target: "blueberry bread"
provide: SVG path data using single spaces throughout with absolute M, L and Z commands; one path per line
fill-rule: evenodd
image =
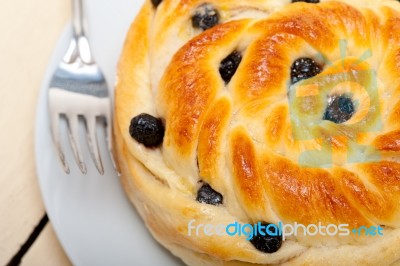
M 114 138 L 117 158 L 125 191 L 155 238 L 188 265 L 390 265 L 400 261 L 400 2 L 392 0 L 304 1 L 268 0 L 147 0 L 129 30 L 119 64 L 115 96 Z M 242 234 L 208 234 L 199 225 L 230 225 L 234 223 L 268 225 L 340 226 L 345 225 L 350 231 L 347 235 L 305 232 L 295 235 L 264 233 L 248 237 Z

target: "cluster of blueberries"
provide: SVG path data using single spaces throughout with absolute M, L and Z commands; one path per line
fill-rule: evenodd
M 157 148 L 162 144 L 165 131 L 164 122 L 160 119 L 148 114 L 142 113 L 131 120 L 129 131 L 131 137 L 148 148 Z M 328 101 L 328 105 L 325 113 L 322 119 L 331 121 L 335 123 L 342 123 L 350 119 L 355 110 L 351 99 L 346 96 L 333 96 Z M 310 78 L 317 75 L 322 71 L 322 67 L 310 58 L 300 58 L 295 60 L 291 67 L 291 83 L 294 84 L 302 80 Z M 210 4 L 202 4 L 192 17 L 192 26 L 199 29 L 206 30 L 218 24 L 220 15 L 217 10 Z M 228 84 L 235 73 L 242 59 L 242 55 L 239 51 L 234 51 L 220 62 L 219 72 L 225 83 Z M 282 236 L 256 235 L 250 241 L 256 249 L 266 253 L 272 253 L 278 251 L 282 244 Z M 198 191 L 196 200 L 201 203 L 215 205 L 223 204 L 223 196 L 212 188 L 209 184 L 203 183 Z M 319 3 L 319 0 L 292 0 L 292 2 L 298 2 Z M 155 8 L 163 1 L 161 0 L 151 0 Z M 266 227 L 269 223 L 263 223 Z

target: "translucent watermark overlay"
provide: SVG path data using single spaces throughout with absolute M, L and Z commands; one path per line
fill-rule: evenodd
M 309 148 L 306 143 L 302 146 L 308 148 L 299 155 L 299 165 L 306 167 L 332 167 L 334 163 L 333 152 L 333 142 L 339 138 L 345 143 L 347 155 L 346 162 L 350 163 L 379 161 L 381 157 L 379 152 L 370 146 L 360 144 L 358 140 L 361 135 L 379 132 L 382 128 L 382 123 L 380 111 L 380 104 L 376 71 L 370 67 L 366 60 L 373 55 L 371 50 L 367 50 L 358 58 L 346 57 L 347 41 L 341 39 L 340 44 L 341 60 L 335 63 L 329 62 L 326 57 L 320 54 L 315 57 L 322 61 L 326 64 L 325 71 L 312 78 L 304 80 L 290 86 L 289 93 L 290 118 L 294 140 L 304 143 L 316 142 Z M 335 95 L 344 95 L 351 98 L 355 111 L 351 119 L 343 123 L 337 124 L 323 119 L 328 100 Z M 317 142 L 319 147 L 314 147 Z
M 188 222 L 187 232 L 188 236 L 201 236 L 199 235 L 211 236 L 215 235 L 220 236 L 246 236 L 246 240 L 250 240 L 255 236 L 259 235 L 264 236 L 281 236 L 283 240 L 291 236 L 314 236 L 318 235 L 323 236 L 348 236 L 352 235 L 363 236 L 383 236 L 383 228 L 380 226 L 371 226 L 369 227 L 363 226 L 356 228 L 350 228 L 349 224 L 344 224 L 334 225 L 336 224 L 323 225 L 322 223 L 305 225 L 297 223 L 291 224 L 286 224 L 279 222 L 276 224 L 271 224 L 265 225 L 260 222 L 253 224 L 234 222 L 227 225 L 223 224 L 201 224 L 203 223 L 196 224 L 196 220 L 194 219 Z

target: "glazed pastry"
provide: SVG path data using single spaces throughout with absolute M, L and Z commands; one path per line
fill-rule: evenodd
M 383 265 L 398 264 L 400 257 L 400 2 L 391 0 L 303 1 L 273 0 L 147 0 L 129 31 L 119 63 L 115 99 L 114 140 L 124 188 L 152 234 L 161 244 L 189 265 Z M 271 234 L 254 236 L 250 239 L 244 235 L 207 235 L 198 225 L 228 225 L 236 222 L 241 224 L 278 225 L 346 225 L 348 229 L 375 229 L 374 237 L 365 230 L 351 232 L 344 236 L 332 229 L 330 234 L 284 236 Z

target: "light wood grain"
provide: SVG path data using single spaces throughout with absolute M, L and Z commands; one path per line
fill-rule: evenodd
M 35 172 L 34 145 L 34 127 L 37 96 L 44 73 L 54 47 L 70 15 L 70 0 L 20 0 L 6 1 L 2 0 L 0 4 L 0 104 L 0 225 L 0 265 L 4 265 L 26 239 L 45 212 L 39 191 Z M 43 242 L 50 241 L 56 248 L 48 250 L 49 253 L 62 254 L 51 233 L 47 233 L 41 240 Z
M 52 227 L 51 224 L 48 224 L 38 239 L 31 248 L 22 261 L 21 266 L 55 266 L 53 265 L 62 266 L 67 266 L 71 265 L 67 257 L 62 249 L 59 244 Z

